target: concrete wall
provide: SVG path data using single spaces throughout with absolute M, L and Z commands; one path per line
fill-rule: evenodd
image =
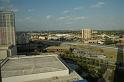
M 0 49 L 0 60 L 3 59 L 5 59 L 7 57 L 12 56 L 17 54 L 17 50 L 15 45 L 14 47 L 4 49 Z
M 7 56 L 7 50 L 0 50 L 0 60 L 3 59 L 5 59 Z
M 29 81 L 42 79 L 54 77 L 64 76 L 68 76 L 69 74 L 69 70 L 64 70 L 60 71 L 57 71 L 44 73 L 34 74 L 29 75 L 17 76 L 5 78 L 2 78 L 2 82 L 16 82 L 14 81 L 19 82 L 24 82 Z
M 15 45 L 14 47 L 13 47 L 9 49 L 8 50 L 8 56 L 12 56 L 17 55 L 17 50 Z

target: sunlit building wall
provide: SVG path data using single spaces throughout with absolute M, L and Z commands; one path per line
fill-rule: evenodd
M 15 17 L 14 12 L 10 11 L 0 11 L 0 59 L 4 59 L 9 56 L 16 55 L 16 48 L 15 33 Z
M 13 16 L 15 16 L 13 12 L 9 11 L 0 11 L 0 45 L 15 45 L 15 17 Z
M 92 30 L 90 29 L 82 29 L 82 38 L 83 42 L 85 40 L 90 40 L 92 37 Z

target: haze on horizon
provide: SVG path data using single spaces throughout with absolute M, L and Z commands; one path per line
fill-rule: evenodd
M 124 4 L 124 0 L 0 0 L 0 10 L 7 8 L 12 10 L 15 12 L 16 16 L 16 30 L 19 31 L 26 31 L 53 30 L 79 30 L 83 28 L 89 28 L 101 30 L 124 30 L 124 22 L 123 24 L 124 18 Z

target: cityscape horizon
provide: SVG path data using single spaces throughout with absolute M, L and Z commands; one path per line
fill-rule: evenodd
M 124 0 L 0 0 L 0 82 L 12 82 L 16 81 L 21 82 L 124 82 L 124 22 L 123 24 L 124 18 L 124 10 L 123 12 L 124 4 L 123 6 Z
M 114 0 L 110 1 L 106 0 L 102 1 L 104 0 L 97 1 L 97 0 L 90 1 L 92 0 L 83 0 L 85 1 L 79 0 L 80 1 L 75 0 L 71 1 L 72 0 L 67 1 L 65 0 L 59 1 L 55 0 L 49 1 L 48 0 L 44 1 L 40 0 L 34 1 L 33 0 L 29 1 L 21 0 L 22 1 L 11 0 L 13 1 L 7 0 L 0 0 L 0 10 L 2 10 L 6 9 L 14 11 L 16 15 L 15 14 L 16 30 L 19 31 L 28 31 L 47 30 L 80 30 L 87 27 L 92 29 L 99 30 L 124 30 L 123 26 L 124 26 L 122 21 L 124 21 L 124 18 L 123 13 L 124 15 L 123 8 L 124 4 L 123 6 L 124 1 L 122 0 Z

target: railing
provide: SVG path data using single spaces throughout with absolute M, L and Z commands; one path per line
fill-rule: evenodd
M 3 59 L 1 63 L 0 61 L 0 82 L 2 82 L 2 78 L 1 71 L 1 67 L 9 60 L 7 56 L 4 60 Z

